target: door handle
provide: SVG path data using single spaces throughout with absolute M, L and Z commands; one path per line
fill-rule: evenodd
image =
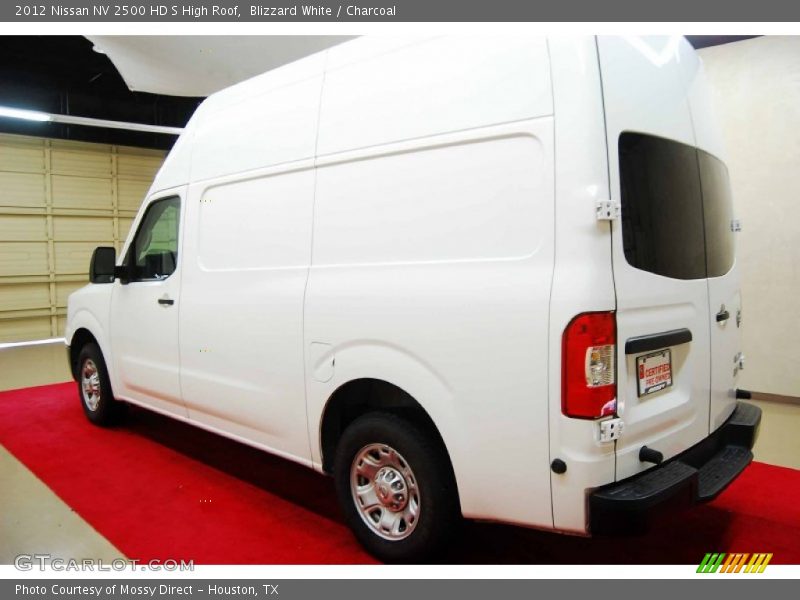
M 691 331 L 685 328 L 630 338 L 625 343 L 625 355 L 638 354 L 650 351 L 688 343 L 693 339 Z
M 161 305 L 169 306 L 174 305 L 174 300 L 170 298 L 166 297 L 163 297 L 158 299 L 158 303 Z
M 723 305 L 720 310 L 716 315 L 716 321 L 719 323 L 723 323 L 730 319 L 730 314 L 728 310 Z

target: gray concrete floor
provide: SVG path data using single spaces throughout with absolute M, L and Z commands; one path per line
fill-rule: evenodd
M 66 352 L 64 343 L 52 343 L 48 344 L 0 349 L 0 390 L 7 390 L 51 384 L 70 380 L 71 376 L 69 372 Z
M 68 506 L 28 469 L 0 444 L 0 564 L 12 564 L 18 554 L 49 554 L 55 558 L 68 559 L 101 558 L 106 565 L 115 558 L 124 558 L 123 554 Z M 63 343 L 0 350 L 0 391 L 61 382 L 70 380 L 65 351 Z
M 124 558 L 123 554 L 93 528 L 59 498 L 42 482 L 10 453 L 0 446 L 0 546 L 0 564 L 13 564 L 17 555 L 48 554 L 52 557 L 65 560 L 87 558 L 100 559 L 106 564 L 117 558 Z
M 73 511 L 4 448 L 0 445 L 0 564 L 10 564 L 17 554 L 47 553 L 60 558 L 101 558 L 107 563 L 122 555 L 116 548 Z M 70 380 L 63 343 L 0 350 L 0 391 Z M 754 400 L 764 410 L 760 436 L 754 451 L 756 460 L 800 470 L 800 404 L 792 404 Z

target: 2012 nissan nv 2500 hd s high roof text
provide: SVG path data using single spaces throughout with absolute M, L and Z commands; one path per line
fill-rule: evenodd
M 86 414 L 96 424 L 110 423 L 125 402 L 146 407 L 333 475 L 347 523 L 370 552 L 385 560 L 419 560 L 441 545 L 461 516 L 580 534 L 595 533 L 620 518 L 627 521 L 677 497 L 693 502 L 711 500 L 750 463 L 761 411 L 736 399 L 736 376 L 744 361 L 740 351 L 741 302 L 734 253 L 734 219 L 723 149 L 713 126 L 700 61 L 683 38 L 366 38 L 353 40 L 214 94 L 202 103 L 158 172 L 118 259 L 113 248 L 98 248 L 92 258 L 90 284 L 70 296 L 66 332 L 70 361 Z

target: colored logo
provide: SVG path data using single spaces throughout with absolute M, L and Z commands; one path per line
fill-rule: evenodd
M 773 553 L 707 553 L 698 567 L 696 573 L 763 573 L 773 556 Z

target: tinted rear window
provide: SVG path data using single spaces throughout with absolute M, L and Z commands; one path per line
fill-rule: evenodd
M 691 146 L 657 137 L 635 133 L 622 133 L 619 142 L 623 244 L 626 259 L 633 267 L 664 276 L 679 279 L 696 279 L 721 275 L 727 272 L 733 264 L 734 249 L 731 228 L 731 206 L 727 170 L 718 159 Z
M 735 254 L 734 235 L 731 226 L 733 215 L 730 186 L 727 168 L 721 161 L 706 152 L 698 150 L 698 159 L 701 181 L 705 227 L 707 272 L 708 277 L 716 277 L 726 274 L 733 266 Z

